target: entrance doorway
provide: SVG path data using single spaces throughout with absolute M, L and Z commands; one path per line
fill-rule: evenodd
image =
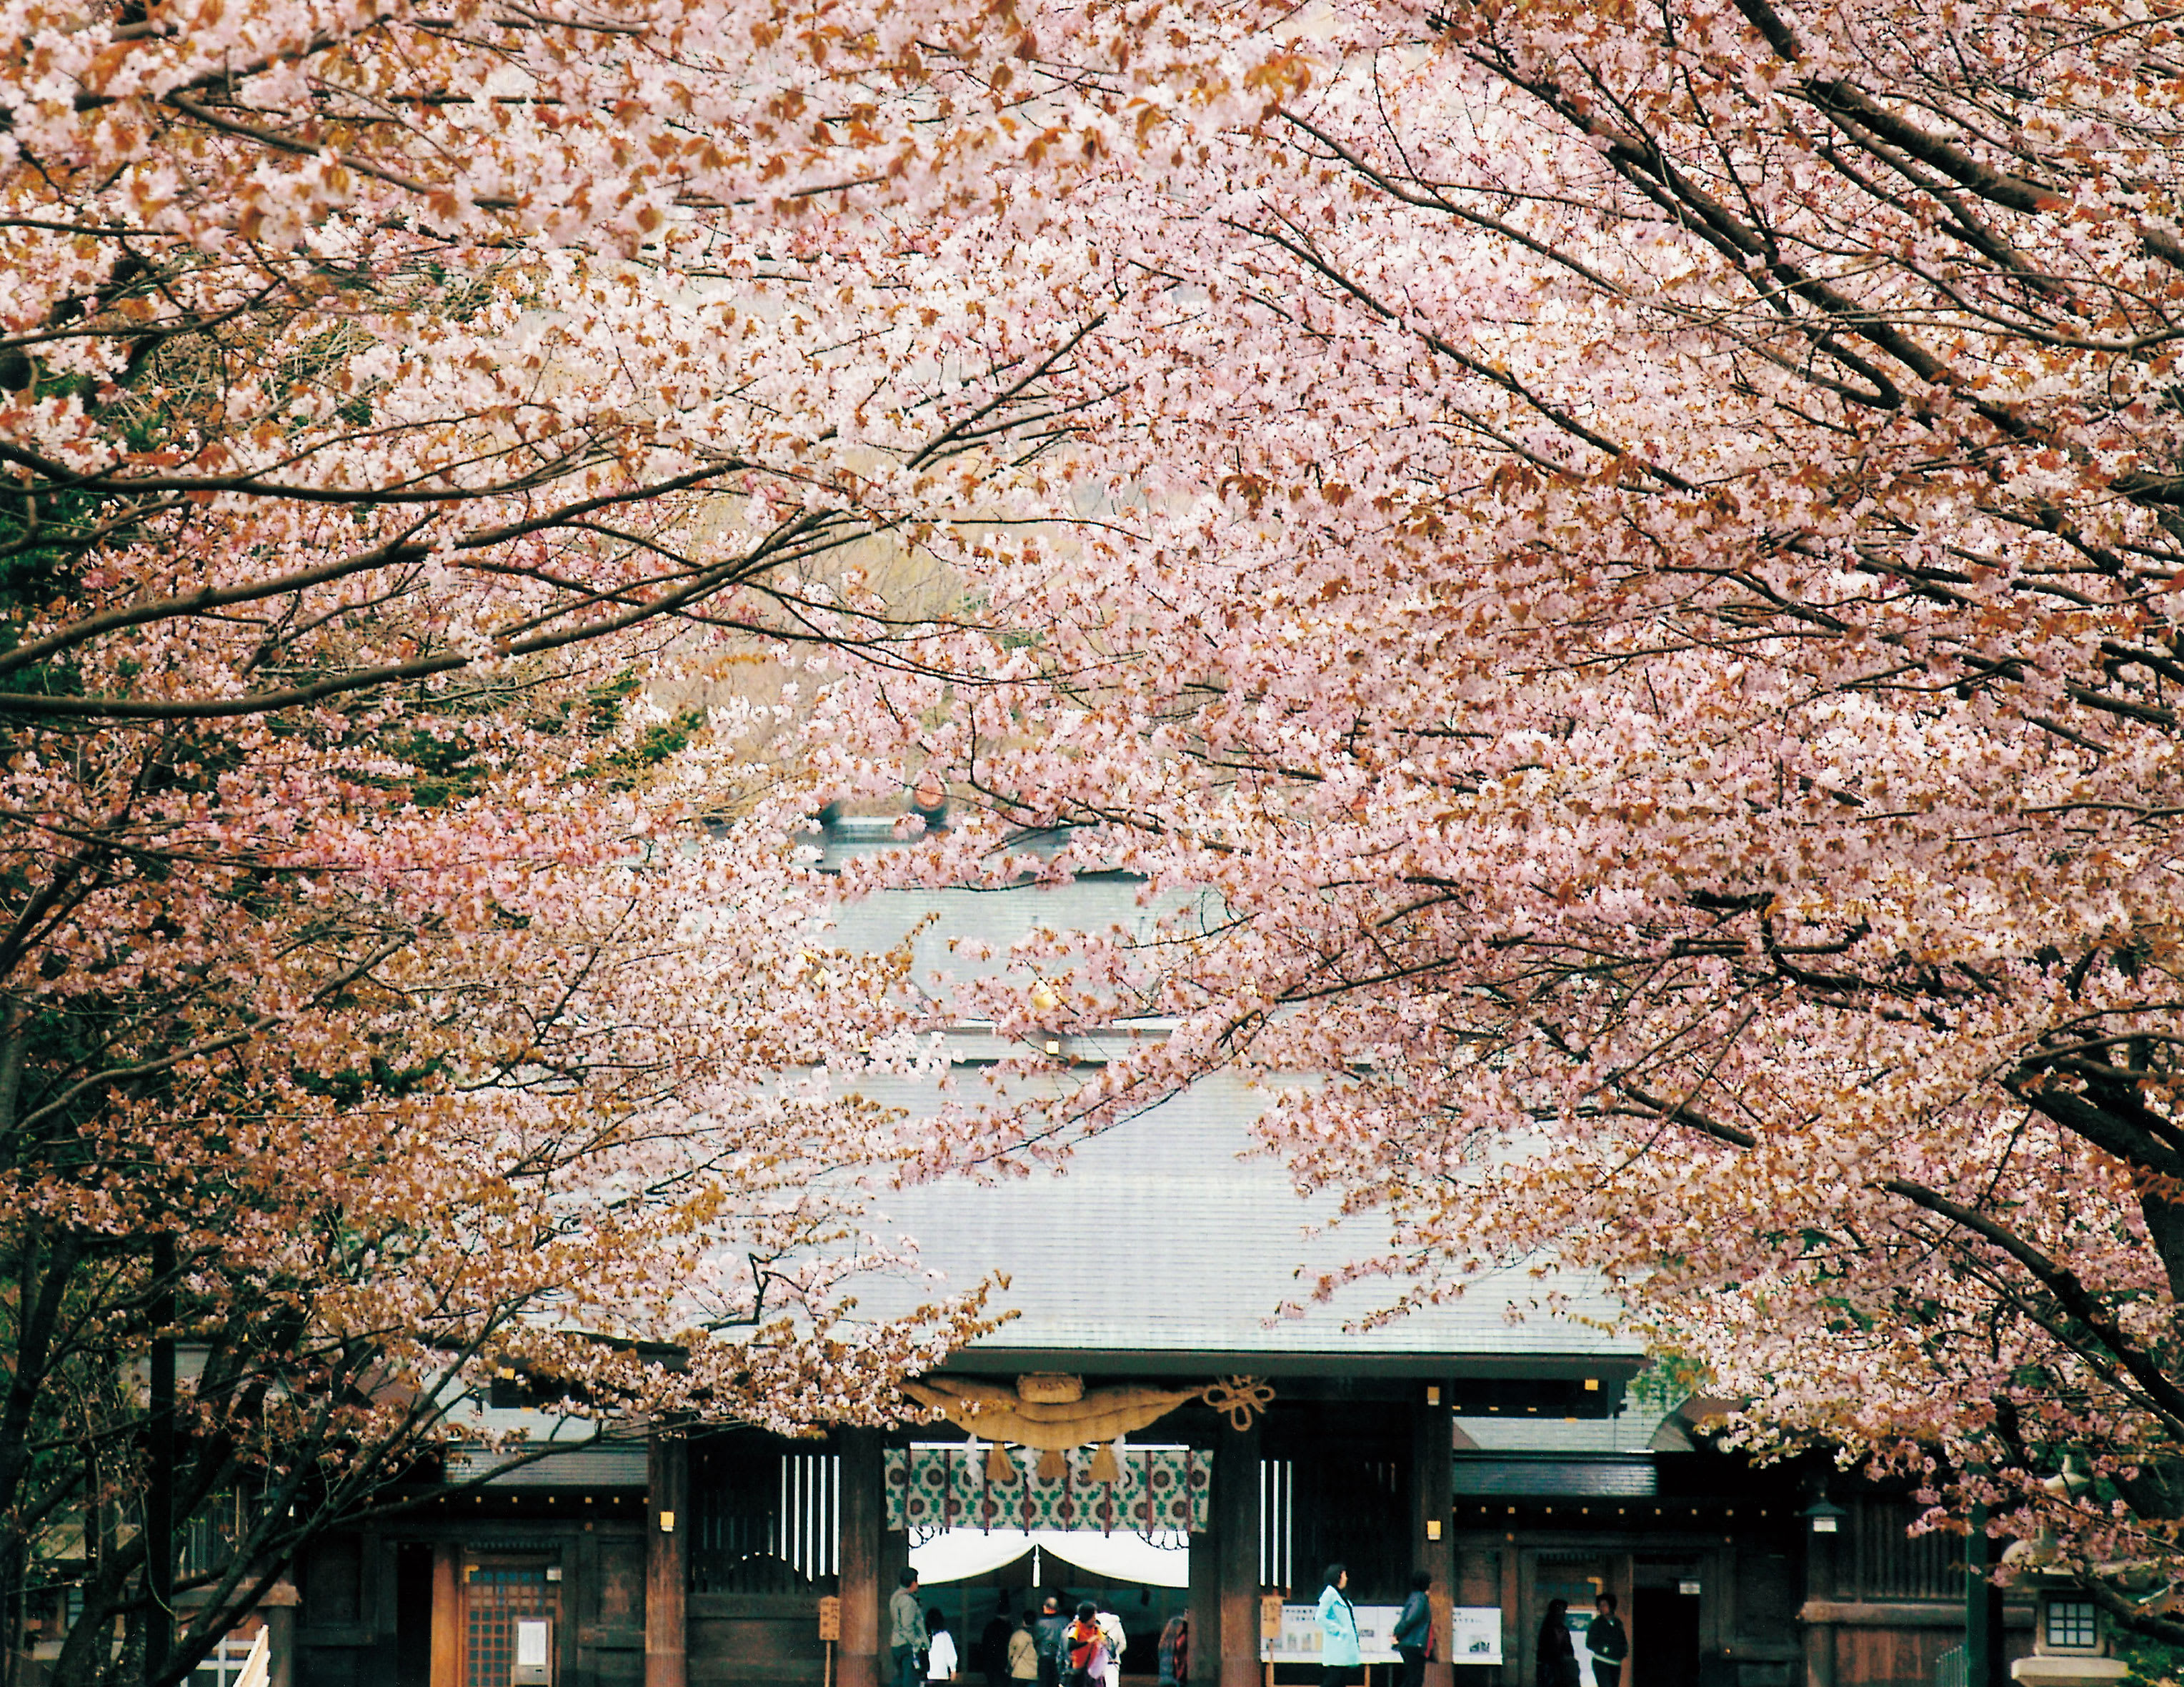
M 1701 1652 L 1701 1595 L 1680 1591 L 1677 1584 L 1635 1587 L 1632 1593 L 1630 1687 L 1698 1687 Z
M 1504 1640 L 1515 1643 L 1521 1680 L 1529 1683 L 1537 1680 L 1539 1641 L 1552 1601 L 1560 1599 L 1567 1606 L 1563 1619 L 1579 1669 L 1580 1687 L 1593 1687 L 1593 1677 L 1585 1642 L 1585 1632 L 1594 1616 L 1596 1598 L 1603 1592 L 1616 1594 L 1619 1603 L 1626 1598 L 1630 1564 L 1626 1556 L 1611 1551 L 1544 1550 L 1525 1551 L 1520 1560 L 1520 1574 L 1529 1592 L 1520 1601 L 1518 1634 Z
M 516 1621 L 522 1617 L 543 1617 L 552 1622 L 558 1615 L 558 1572 L 549 1560 L 543 1558 L 482 1558 L 465 1566 L 463 1591 L 465 1648 L 464 1687 L 508 1687 L 516 1660 Z
M 1037 1614 L 1048 1595 L 1056 1596 L 1067 1616 L 1085 1599 L 1114 1612 L 1124 1633 L 1123 1680 L 1156 1679 L 1160 1634 L 1169 1619 L 1188 1612 L 1188 1536 L 1162 1532 L 1153 1538 L 1125 1533 L 961 1529 L 939 1531 L 911 1549 L 911 1562 L 921 1571 L 920 1603 L 940 1611 L 956 1639 L 967 1683 L 983 1679 L 989 1640 L 1001 1640 L 1027 1611 Z
M 433 1546 L 426 1542 L 401 1542 L 395 1546 L 395 1649 L 393 1687 L 431 1687 Z

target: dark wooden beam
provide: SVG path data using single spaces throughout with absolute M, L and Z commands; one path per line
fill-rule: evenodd
M 838 1586 L 841 1601 L 841 1639 L 838 1647 L 836 1678 L 838 1687 L 878 1687 L 881 1680 L 881 1599 L 884 1545 L 884 1481 L 882 1431 L 846 1428 L 838 1433 L 840 1467 L 839 1566 Z
M 1187 1606 L 1190 1623 L 1190 1656 L 1193 1679 L 1203 1684 L 1217 1676 L 1220 1655 L 1221 1614 L 1220 1567 L 1216 1549 L 1218 1535 L 1210 1529 L 1189 1535 Z
M 644 1687 L 688 1687 L 687 1625 L 689 1532 L 688 1442 L 679 1432 L 655 1428 L 649 1439 L 649 1493 L 646 1562 Z
M 1453 1687 L 1451 1651 L 1456 1567 L 1452 1511 L 1454 1422 L 1445 1384 L 1419 1385 L 1414 1402 L 1411 1492 L 1412 1511 L 1411 1529 L 1415 1567 L 1433 1576 L 1431 1598 L 1439 1658 L 1427 1664 L 1424 1687 Z
M 1224 1428 L 1220 1436 L 1212 1468 L 1212 1552 L 1217 1567 L 1219 1634 L 1217 1673 L 1212 1671 L 1218 1687 L 1258 1687 L 1262 1673 L 1259 1656 L 1261 1420 L 1255 1418 L 1248 1429 Z
M 464 1651 L 461 1600 L 462 1549 L 457 1543 L 440 1542 L 432 1545 L 430 1687 L 462 1687 Z

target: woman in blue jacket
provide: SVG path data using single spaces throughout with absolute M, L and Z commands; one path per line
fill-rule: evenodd
M 1327 1567 L 1323 1589 L 1318 1608 L 1323 1668 L 1322 1687 L 1348 1687 L 1352 1672 L 1361 1661 L 1355 1609 L 1344 1590 L 1347 1580 L 1346 1567 L 1338 1562 Z

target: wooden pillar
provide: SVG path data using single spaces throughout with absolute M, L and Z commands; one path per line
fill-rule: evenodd
M 883 1677 L 881 1651 L 882 1572 L 884 1556 L 884 1478 L 882 1431 L 845 1428 L 838 1434 L 840 1467 L 838 1590 L 841 1601 L 841 1637 L 838 1650 L 836 1679 L 839 1687 L 878 1687 Z
M 1217 1584 L 1219 1646 L 1217 1687 L 1259 1687 L 1262 1676 L 1259 1652 L 1261 1423 L 1256 1418 L 1249 1429 L 1224 1428 L 1218 1439 L 1212 1473 L 1213 1551 Z
M 1519 1687 L 1526 1680 L 1531 1638 L 1526 1629 L 1524 1619 L 1527 1610 L 1524 1585 L 1524 1556 L 1516 1545 L 1514 1534 L 1507 1534 L 1500 1554 L 1500 1602 L 1502 1612 L 1503 1650 L 1502 1680 L 1506 1687 Z
M 1452 1527 L 1453 1452 L 1453 1416 L 1446 1384 L 1422 1388 L 1413 1406 L 1412 1478 L 1412 1482 L 1413 1563 L 1434 1578 L 1430 1596 L 1440 1660 L 1428 1663 L 1424 1678 L 1426 1687 L 1452 1687 L 1451 1629 L 1456 1565 Z
M 2008 1674 L 2003 1630 L 2003 1593 L 1989 1577 L 1994 1562 L 1993 1542 L 1987 1533 L 1988 1514 L 1985 1506 L 1973 1507 L 1966 1541 L 1966 1570 L 1964 1652 L 1966 1687 L 2006 1687 Z
M 644 1687 L 688 1687 L 687 1637 L 688 1542 L 689 1536 L 688 1443 L 680 1433 L 655 1428 L 649 1439 L 645 1615 Z
M 1220 1651 L 1220 1587 L 1217 1546 L 1217 1519 L 1211 1513 L 1209 1495 L 1208 1529 L 1189 1535 L 1187 1564 L 1189 1582 L 1186 1596 L 1190 1625 L 1190 1651 L 1193 1679 L 1203 1684 L 1217 1676 Z
M 1817 1519 L 1808 1512 L 1805 1518 L 1806 1579 L 1803 1648 L 1806 1687 L 1836 1687 L 1836 1629 L 1832 1621 L 1814 1620 L 1813 1607 L 1834 1602 L 1839 1592 L 1837 1575 L 1837 1542 L 1843 1516 Z M 1823 1488 L 1819 1497 L 1824 1502 L 1826 1497 Z M 1816 1523 L 1833 1526 L 1816 1528 Z
M 287 1576 L 282 1576 L 259 1602 L 269 1632 L 269 1662 L 266 1687 L 294 1687 L 295 1616 L 300 1600 L 298 1588 Z
M 1701 1640 L 1702 1657 L 1730 1658 L 1737 1630 L 1736 1555 L 1732 1538 L 1724 1536 L 1720 1546 L 1709 1551 L 1701 1561 L 1702 1571 Z
M 430 1632 L 430 1687 L 461 1687 L 464 1657 L 460 1584 L 462 1547 L 454 1544 L 439 1543 L 432 1545 L 431 1628 Z
M 595 1643 L 599 1638 L 604 1593 L 599 1538 L 588 1523 L 572 1539 L 566 1553 L 561 1626 L 570 1643 L 564 1655 L 573 1673 L 560 1679 L 589 1684 L 598 1674 L 601 1650 Z
M 900 1575 L 910 1565 L 909 1536 L 906 1529 L 883 1529 L 877 1584 L 883 1632 L 887 1628 L 886 1610 L 893 1595 L 900 1584 Z M 879 1651 L 883 1660 L 889 1653 L 885 1634 L 882 1633 Z
M 1835 1628 L 1831 1623 L 1808 1623 L 1804 1628 L 1803 1652 L 1807 1687 L 1835 1687 Z

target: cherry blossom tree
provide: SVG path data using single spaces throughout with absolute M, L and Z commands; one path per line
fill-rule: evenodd
M 2141 3 L 1490 1 L 1443 8 L 1330 6 L 1292 25 L 1306 83 L 1160 179 L 1111 173 L 1117 322 L 1085 355 L 1132 379 L 1129 413 L 1077 459 L 1106 504 L 1038 561 L 994 569 L 990 613 L 1017 636 L 958 659 L 999 682 L 978 689 L 894 676 L 827 721 L 885 768 L 904 747 L 950 770 L 957 827 L 918 869 L 992 871 L 1014 826 L 1079 827 L 1054 870 L 1134 866 L 1173 907 L 1158 941 L 1045 934 L 974 1000 L 1027 1038 L 1134 1013 L 1175 1016 L 1166 1047 L 1088 1076 L 1028 1139 L 1042 1150 L 1227 1061 L 1327 1077 L 1281 1091 L 1264 1129 L 1300 1176 L 1387 1217 L 1394 1240 L 1357 1267 L 1390 1276 L 1396 1304 L 1455 1292 L 1475 1266 L 1528 1256 L 1607 1272 L 1663 1340 L 1705 1360 L 1755 1444 L 1814 1439 L 1925 1474 L 1940 1522 L 1981 1503 L 2135 1622 L 2176 1636 L 2184 1218 L 2177 932 L 2180 426 L 2177 21 Z M 996 1158 L 1027 1151 L 1022 1117 L 961 1122 Z
M 692 1411 L 779 1426 L 886 1416 L 892 1380 L 978 1327 L 975 1294 L 881 1328 L 855 1322 L 837 1284 L 869 1258 L 854 1178 L 906 1151 L 890 1118 L 795 1073 L 903 1052 L 898 960 L 833 955 L 811 929 L 820 898 L 783 833 L 811 802 L 797 769 L 755 764 L 747 749 L 794 700 L 738 690 L 736 672 L 827 650 L 922 672 L 964 571 L 1017 548 L 1010 523 L 1052 507 L 1045 457 L 1113 396 L 1083 353 L 1101 326 L 1103 269 L 1083 238 L 992 189 L 996 171 L 1061 179 L 1157 131 L 1214 132 L 1284 86 L 1289 51 L 1217 26 L 1150 51 L 1123 8 L 621 0 L 559 7 L 262 0 L 4 0 L 0 20 L 0 692 L 8 830 L 0 865 L 0 1610 L 12 1668 L 18 1595 L 54 1538 L 81 1531 L 83 1606 L 58 1679 L 178 1680 L 311 1534 L 358 1517 L 417 1476 L 482 1375 L 515 1368 L 588 1413 Z M 147 1507 L 189 1516 L 246 1493 L 248 1524 L 194 1570 L 193 1609 L 170 1644 Z M 924 576 L 945 587 L 907 601 L 883 582 Z
M 1045 935 L 956 1005 L 1028 1034 L 1151 1012 L 1176 1020 L 1166 1044 L 1089 1077 L 1050 1118 L 953 1117 L 900 1150 L 914 1170 L 1041 1150 L 1228 1061 L 1327 1075 L 1268 1113 L 1268 1145 L 1393 1222 L 1392 1245 L 1357 1267 L 1434 1296 L 1488 1260 L 1546 1256 L 1600 1271 L 1751 1407 L 1751 1436 L 1808 1436 L 1925 1471 L 1942 1507 L 1981 1503 L 2157 1629 L 2176 1557 L 2183 1150 L 2174 1108 L 2177 428 L 2175 24 L 2146 4 L 1531 0 L 1452 6 L 773 7 L 628 0 L 570 9 L 172 4 L 111 14 L 12 0 L 0 96 L 8 490 L 11 858 L 8 993 L 11 1173 L 88 1252 L 172 1236 L 175 1270 L 114 1267 L 106 1351 L 201 1307 L 284 1308 L 294 1353 L 354 1327 L 353 1371 L 233 1386 L 239 1424 L 317 1399 L 388 1412 L 443 1355 L 519 1339 L 475 1311 L 412 1346 L 424 1285 L 499 1282 L 565 1370 L 584 1329 L 666 1330 L 648 1271 L 554 1272 L 482 1245 L 525 1213 L 676 1249 L 694 1223 L 757 1222 L 844 1139 L 797 1140 L 760 1069 L 896 1026 L 888 978 L 805 957 L 795 876 L 740 837 L 713 867 L 678 826 L 723 778 L 733 724 L 646 715 L 668 666 L 788 651 L 858 652 L 806 705 L 815 794 L 946 780 L 954 830 L 878 872 L 1008 875 L 1012 828 L 1078 827 L 1052 871 L 1134 866 L 1174 909 L 1158 942 Z M 348 1205 L 396 1200 L 395 1141 L 460 1218 L 384 1242 Z M 874 544 L 929 561 L 950 587 L 908 610 L 864 571 Z M 762 932 L 687 998 L 696 936 L 726 906 Z M 228 1185 L 234 1141 L 310 1176 Z M 292 1250 L 332 1213 L 340 1269 L 307 1272 Z M 750 1039 L 649 1040 L 685 1012 Z M 643 1391 L 623 1347 L 584 1386 Z M 705 1386 L 763 1410 L 727 1355 Z M 802 789 L 760 802 L 755 832 L 809 800 Z M 689 1005 L 755 991 L 728 1020 Z
M 155 800 L 139 806 L 136 852 L 116 834 L 67 899 L 66 931 L 42 932 L 11 1033 L 7 1494 L 26 1548 L 83 1533 L 82 1610 L 57 1667 L 58 1679 L 179 1679 L 315 1534 L 434 1487 L 427 1467 L 484 1377 L 512 1373 L 617 1434 L 665 1411 L 790 1427 L 884 1414 L 890 1378 L 930 1363 L 978 1323 L 976 1295 L 888 1327 L 860 1324 L 832 1289 L 840 1275 L 883 1259 L 858 1224 L 857 1178 L 889 1156 L 890 1119 L 786 1072 L 822 1066 L 846 1034 L 889 1035 L 891 965 L 831 956 L 813 936 L 814 900 L 784 866 L 772 890 L 735 842 L 696 852 L 625 797 L 554 811 L 493 790 L 439 810 L 321 806 L 284 838 L 215 815 L 194 830 Z M 159 1503 L 179 1522 L 214 1517 L 166 1589 L 148 1562 Z M 148 1339 L 178 1341 L 187 1376 L 163 1399 L 155 1347 L 146 1394 Z M 180 1586 L 182 1634 L 161 1645 L 144 1602 Z M 670 873 L 632 864 L 646 839 L 695 854 Z M 118 1616 L 129 1645 L 109 1656 Z

